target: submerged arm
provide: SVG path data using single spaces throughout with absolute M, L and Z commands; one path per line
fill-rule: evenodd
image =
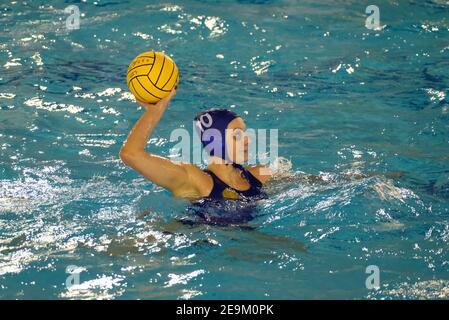
M 327 183 L 335 180 L 333 179 L 329 179 L 329 177 L 318 175 L 307 174 L 303 172 L 285 172 L 287 173 L 278 174 L 273 176 L 273 180 L 277 180 L 288 181 L 292 182 L 300 180 L 310 183 Z M 389 172 L 385 173 L 345 173 L 338 175 L 343 179 L 349 181 L 354 180 L 358 180 L 374 176 L 378 176 L 382 175 L 388 178 L 399 178 L 403 176 L 403 172 Z

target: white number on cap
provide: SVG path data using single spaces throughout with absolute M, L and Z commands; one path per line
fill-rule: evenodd
M 204 128 L 208 128 L 211 127 L 213 121 L 211 115 L 207 113 L 201 115 L 199 119 L 201 123 L 201 132 L 204 132 Z M 205 122 L 205 118 L 207 118 L 207 122 Z

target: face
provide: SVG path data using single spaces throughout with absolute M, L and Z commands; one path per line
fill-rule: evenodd
M 236 163 L 242 163 L 248 161 L 248 146 L 250 141 L 248 136 L 246 133 L 246 125 L 241 117 L 237 117 L 231 121 L 228 125 L 226 132 L 226 147 L 229 152 L 228 153 L 232 161 Z

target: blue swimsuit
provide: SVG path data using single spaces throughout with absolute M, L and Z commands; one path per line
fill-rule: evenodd
M 186 208 L 186 212 L 189 213 L 188 217 L 184 217 L 180 222 L 191 225 L 201 224 L 205 223 L 208 224 L 228 226 L 230 225 L 246 223 L 250 221 L 260 214 L 260 209 L 257 203 L 250 200 L 268 199 L 268 194 L 262 188 L 262 183 L 247 170 L 238 164 L 233 164 L 233 167 L 240 169 L 242 173 L 242 176 L 246 178 L 250 185 L 248 190 L 241 191 L 233 188 L 228 185 L 219 178 L 212 172 L 208 169 L 203 170 L 213 178 L 213 186 L 209 196 L 194 201 Z
M 215 199 L 235 199 L 233 200 L 241 199 L 256 198 L 260 199 L 263 198 L 267 198 L 267 194 L 262 190 L 262 183 L 256 178 L 247 170 L 242 166 L 238 164 L 233 163 L 232 166 L 240 170 L 243 177 L 248 181 L 250 185 L 249 189 L 243 191 L 235 189 L 228 185 L 219 178 L 211 171 L 207 169 L 203 170 L 207 173 L 212 177 L 213 181 L 213 187 L 208 197 L 206 198 Z

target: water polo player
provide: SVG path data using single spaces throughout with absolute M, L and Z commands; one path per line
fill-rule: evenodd
M 244 120 L 235 113 L 225 109 L 212 109 L 199 113 L 195 118 L 195 125 L 205 149 L 209 155 L 209 164 L 207 169 L 202 170 L 194 164 L 177 162 L 146 151 L 145 147 L 150 136 L 161 118 L 171 99 L 176 93 L 175 87 L 170 94 L 155 104 L 138 101 L 147 110 L 136 123 L 131 131 L 120 152 L 120 157 L 124 163 L 138 172 L 152 182 L 170 191 L 174 196 L 192 199 L 206 198 L 219 199 L 249 199 L 266 196 L 261 186 L 270 179 L 271 175 L 268 168 L 264 165 L 250 166 L 241 166 L 248 158 L 248 149 L 249 139 L 245 132 L 246 128 Z

